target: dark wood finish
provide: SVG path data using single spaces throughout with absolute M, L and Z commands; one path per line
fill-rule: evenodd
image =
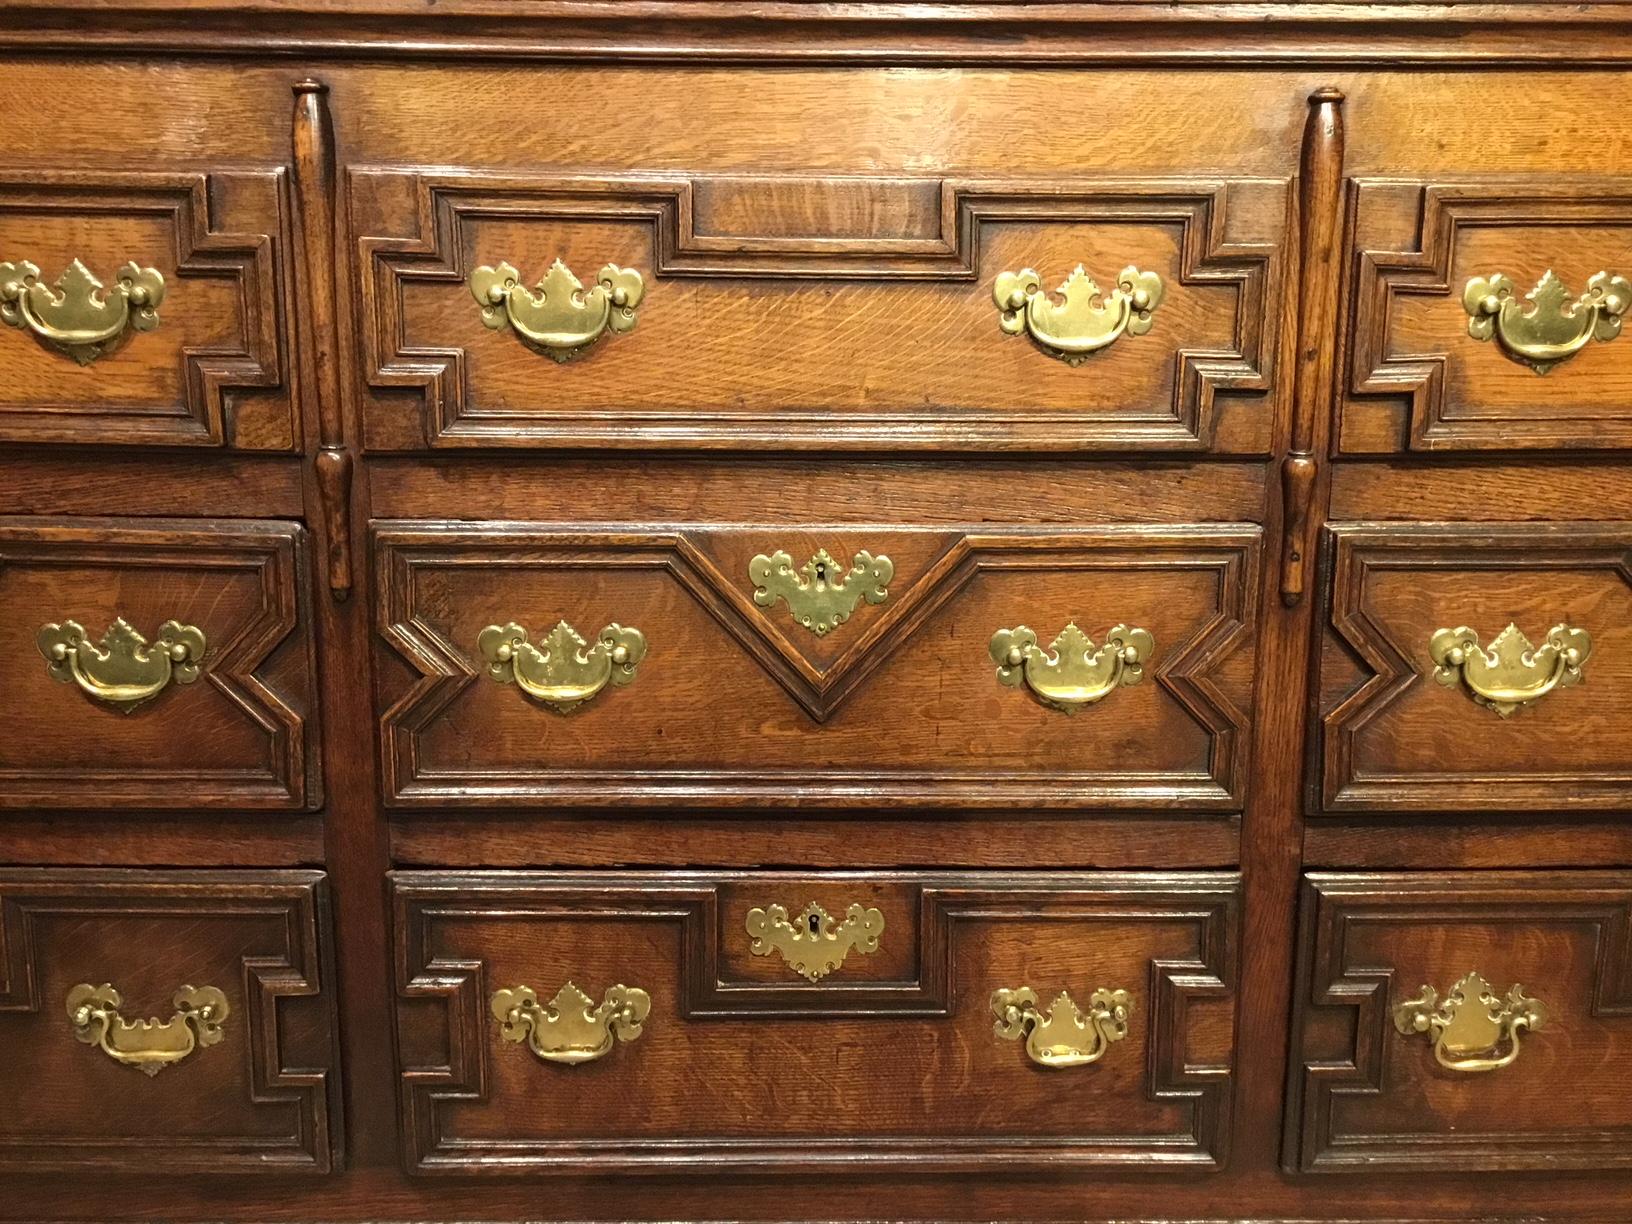
M 420 1172 L 501 1173 L 635 1169 L 955 1168 L 1076 1167 L 1110 1164 L 1217 1165 L 1227 1142 L 1235 915 L 1232 876 L 1050 876 L 667 876 L 660 881 L 607 875 L 396 873 L 393 884 L 408 1168 Z M 569 979 L 596 994 L 616 981 L 648 990 L 652 1011 L 641 1036 L 590 1065 L 555 1067 L 500 1039 L 486 1003 L 492 990 L 531 983 L 544 1000 Z M 1129 1036 L 1090 1068 L 1043 1070 L 992 1031 L 991 993 L 1031 984 L 1045 1000 L 1068 988 L 1081 1003 L 1095 987 L 1128 989 L 1133 998 Z M 818 983 L 745 965 L 743 918 L 751 904 L 828 902 L 842 914 L 841 898 L 879 907 L 885 922 L 876 963 L 859 953 Z M 1075 1108 L 1087 1093 L 1099 1103 L 1092 1112 Z
M 1299 1009 L 1288 1121 L 1288 1156 L 1303 1170 L 1440 1170 L 1603 1169 L 1632 1167 L 1632 1096 L 1618 1070 L 1632 1049 L 1632 874 L 1602 872 L 1312 875 L 1305 884 L 1300 927 Z M 1524 1038 L 1517 1060 L 1497 1071 L 1469 1073 L 1440 1069 L 1427 1037 L 1396 1032 L 1390 1010 L 1427 983 L 1443 995 L 1469 970 L 1480 972 L 1502 995 L 1515 983 L 1550 1008 L 1546 1025 Z
M 0 994 L 0 1029 L 8 1054 L 7 1081 L 13 1095 L 0 1121 L 0 1169 L 142 1172 L 158 1164 L 171 1171 L 246 1174 L 329 1171 L 339 1150 L 332 992 L 325 963 L 328 925 L 321 872 L 167 872 L 0 869 L 0 944 L 6 951 Z M 220 1040 L 150 1077 L 77 1040 L 63 1006 L 70 989 L 81 983 L 111 983 L 122 997 L 125 1019 L 171 1018 L 171 998 L 182 985 L 215 986 L 228 1001 Z
M 166 809 L 226 806 L 296 809 L 318 806 L 322 793 L 314 707 L 315 653 L 308 620 L 305 532 L 296 525 L 259 522 L 0 517 L 0 616 L 7 629 L 0 685 L 17 708 L 31 711 L 0 742 L 0 808 L 80 808 L 113 805 Z M 144 705 L 127 713 L 52 678 L 34 640 L 43 625 L 73 619 L 96 639 L 119 617 L 150 641 L 171 618 L 202 629 L 207 643 L 199 677 L 189 685 L 172 684 Z
M 53 1170 L 0 1174 L 0 1221 L 290 1221 L 606 1219 L 1200 1220 L 1625 1224 L 1625 896 L 1593 910 L 1560 898 L 1626 891 L 1624 624 L 1630 338 L 1597 345 L 1541 379 L 1466 335 L 1459 291 L 1469 275 L 1622 272 L 1632 28 L 1627 4 L 1004 3 L 394 0 L 0 0 L 6 92 L 0 259 L 156 263 L 171 286 L 161 326 L 86 369 L 0 327 L 0 516 L 24 516 L 109 554 L 135 531 L 173 540 L 270 531 L 297 546 L 299 623 L 258 673 L 301 718 L 305 795 L 264 808 L 189 780 L 166 811 L 139 795 L 164 759 L 124 756 L 115 775 L 0 794 L 0 862 L 74 881 L 137 874 L 186 897 L 142 932 L 142 1011 L 163 1009 L 170 949 L 255 955 L 220 924 L 283 868 L 320 867 L 334 906 L 334 972 L 272 1008 L 295 1074 L 326 1072 L 328 1176 L 266 1179 L 118 1144 L 120 1111 L 63 1118 L 53 1064 L 0 1063 L 10 1126 L 50 1145 Z M 727 577 L 682 600 L 671 567 L 647 665 L 604 711 L 467 710 L 468 685 L 428 725 L 436 765 L 471 775 L 495 740 L 534 777 L 505 797 L 439 784 L 392 805 L 405 753 L 380 761 L 381 706 L 428 677 L 379 635 L 392 599 L 468 656 L 469 603 L 399 588 L 373 530 L 454 541 L 686 540 Z M 423 999 L 396 999 L 389 871 L 408 881 L 535 897 L 543 878 L 643 915 L 681 895 L 681 917 L 614 919 L 593 965 L 629 958 L 662 977 L 671 1019 L 602 1063 L 560 1074 L 494 1038 L 461 967 Z M 1399 922 L 1355 925 L 1368 963 L 1328 957 L 1338 982 L 1397 958 L 1412 975 L 1539 958 L 1567 982 L 1561 1021 L 1527 1047 L 1499 1120 L 1449 1098 L 1420 1049 L 1337 1104 L 1330 1146 L 1305 1145 L 1304 1061 L 1342 1078 L 1361 1006 L 1315 1004 L 1296 978 L 1298 888 L 1309 869 L 1344 873 Z M 1144 1028 L 1087 1075 L 1132 1091 L 1078 1092 L 958 1015 L 876 1015 L 885 982 L 956 1011 L 989 966 L 1149 955 L 1204 926 L 1229 952 L 1231 998 L 1198 1000 L 1187 1032 Z M 907 932 L 918 886 L 950 879 L 1016 903 L 1010 920 L 953 919 L 941 994 L 899 943 L 807 995 L 829 1001 L 797 1016 L 674 1017 L 673 1001 L 779 984 L 774 961 L 680 946 L 690 913 L 736 914 L 766 876 L 834 901 L 855 880 Z M 952 550 L 1013 539 L 1071 541 L 1017 585 L 1033 628 L 1061 600 L 1098 635 L 1131 597 L 1225 655 L 1189 661 L 1193 710 L 1158 676 L 1068 720 L 995 683 L 972 601 L 991 568 L 954 590 Z M 1599 640 L 1585 683 L 1503 723 L 1425 675 L 1415 636 L 1477 595 L 1482 616 L 1544 634 L 1561 598 Z M 558 253 L 583 277 L 613 258 L 648 274 L 640 325 L 562 368 L 481 327 L 462 275 L 507 257 L 532 281 Z M 1105 285 L 1128 262 L 1151 266 L 1171 290 L 1152 327 L 1071 368 L 997 329 L 995 273 L 1030 263 L 1052 287 L 1080 260 Z M 784 610 L 743 607 L 745 557 L 765 547 L 858 547 L 887 530 L 902 568 L 892 596 L 823 642 L 801 642 Z M 38 771 L 53 734 L 89 758 L 161 724 L 206 761 L 232 756 L 178 699 L 108 723 L 71 687 L 56 684 L 0 598 L 15 643 L 0 750 Z M 1043 877 L 1080 896 L 1187 871 L 1230 882 L 1228 912 L 1204 921 L 1100 909 L 1083 939 L 1030 912 Z M 615 795 L 548 776 L 585 760 L 771 761 L 752 793 Z M 1234 540 L 1234 603 L 1183 588 L 1200 570 L 1060 568 L 1124 538 Z M 472 565 L 429 583 L 546 629 L 567 574 L 549 566 Z M 523 908 L 427 928 L 512 964 L 557 964 L 562 919 Z M 1406 690 L 1343 725 L 1371 754 L 1325 798 L 1326 717 L 1389 674 Z M 690 1157 L 743 1123 L 741 1101 L 758 1102 L 757 1158 L 700 1177 L 652 1153 L 654 1126 Z M 402 1124 L 402 1074 L 461 1075 L 488 1059 L 492 1101 L 438 1097 Z M 1201 1097 L 1156 1096 L 1151 1050 L 1193 1036 L 1211 1072 Z M 212 601 L 223 577 L 176 544 L 176 576 L 144 585 L 122 564 L 121 592 Z M 300 1114 L 314 1099 L 187 1099 L 186 1128 Z M 694 1033 L 708 1063 L 670 1057 L 574 1128 L 594 1087 Z M 69 944 L 45 940 L 32 979 L 13 973 L 22 924 L 0 911 L 8 987 L 51 979 Z M 832 778 L 859 760 L 876 782 L 860 809 L 834 810 Z M 52 1002 L 37 1014 L 77 1067 L 101 1067 Z M 509 1136 L 555 1165 L 509 1177 L 487 1157 Z M 1448 777 L 1421 753 L 1462 746 L 1494 783 Z M 958 785 L 924 788 L 890 767 L 905 747 Z M 1383 565 L 1359 586 L 1332 567 L 1343 547 Z M 710 641 L 737 665 L 725 686 L 696 669 Z M 1405 717 L 1426 686 L 1444 702 L 1444 724 Z M 1424 1154 L 1375 1114 L 1402 1103 Z M 0 595 L 41 571 L 2 556 Z M 928 1040 L 878 1055 L 875 1025 Z M 80 600 L 99 588 L 56 570 L 47 585 Z M 1409 777 L 1378 790 L 1364 770 L 1405 764 Z M 695 714 L 658 738 L 661 700 Z M 1164 766 L 1129 788 L 1132 748 Z M 1465 888 L 1506 888 L 1487 919 Z M 235 1034 L 190 1069 L 216 1075 Z M 1060 1157 L 1013 1156 L 1028 1134 Z M 976 785 L 998 767 L 1025 788 Z M 596 600 L 631 575 L 602 569 Z

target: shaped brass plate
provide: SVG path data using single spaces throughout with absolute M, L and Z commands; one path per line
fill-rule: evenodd
M 752 558 L 748 574 L 755 585 L 754 600 L 761 607 L 772 608 L 779 598 L 786 601 L 797 622 L 823 637 L 850 617 L 863 600 L 875 606 L 887 600 L 887 584 L 893 576 L 893 562 L 886 556 L 874 557 L 869 551 L 856 552 L 849 571 L 841 574 L 841 566 L 824 548 L 795 572 L 791 555 L 784 551 Z
M 1464 685 L 1472 699 L 1506 719 L 1517 709 L 1532 704 L 1556 688 L 1569 687 L 1583 680 L 1583 668 L 1592 651 L 1589 632 L 1562 623 L 1553 627 L 1539 649 L 1512 623 L 1493 640 L 1488 650 L 1481 648 L 1478 634 L 1467 626 L 1436 631 L 1430 640 L 1429 653 L 1436 666 L 1433 678 L 1445 686 Z
M 167 1020 L 151 1019 L 130 1021 L 120 1016 L 121 995 L 109 984 L 94 986 L 82 982 L 69 990 L 65 1007 L 76 1038 L 85 1044 L 94 1045 L 120 1064 L 134 1067 L 151 1077 L 191 1054 L 197 1047 L 214 1045 L 223 1039 L 222 1025 L 230 1011 L 225 995 L 218 988 L 183 986 L 173 996 L 174 1015 Z
M 117 270 L 114 286 L 109 290 L 76 258 L 51 287 L 41 282 L 39 266 L 27 261 L 0 262 L 0 322 L 29 331 L 39 340 L 85 366 L 114 349 L 132 332 L 153 330 L 160 322 L 157 311 L 165 296 L 165 282 L 158 270 L 128 262 Z
M 197 679 L 206 644 L 202 630 L 170 619 L 161 626 L 157 641 L 151 644 L 124 619 L 116 618 L 99 643 L 90 643 L 82 626 L 73 620 L 43 626 L 37 636 L 37 647 L 48 662 L 48 673 L 59 681 L 76 683 L 87 695 L 127 713 L 163 690 L 168 683 L 187 684 Z
M 1026 685 L 1041 703 L 1069 714 L 1099 701 L 1119 687 L 1139 684 L 1154 649 L 1154 639 L 1148 631 L 1119 624 L 1107 633 L 1104 646 L 1098 647 L 1073 623 L 1069 623 L 1046 651 L 1039 647 L 1036 633 L 1024 625 L 996 631 L 989 644 L 989 655 L 997 667 L 997 677 L 1004 686 Z
M 596 283 L 588 290 L 558 258 L 532 291 L 522 286 L 517 268 L 507 263 L 476 268 L 468 279 L 469 290 L 481 306 L 482 322 L 493 331 L 511 327 L 525 344 L 561 363 L 579 355 L 608 331 L 624 334 L 636 326 L 636 309 L 645 294 L 641 273 L 609 263 L 601 268 Z
M 597 1060 L 610 1052 L 616 1040 L 636 1041 L 650 1012 L 650 996 L 642 989 L 617 985 L 608 989 L 599 1005 L 568 980 L 549 1003 L 541 1006 L 533 989 L 524 985 L 493 993 L 489 1010 L 499 1023 L 502 1037 L 509 1042 L 524 1043 L 542 1061 L 571 1065 Z
M 1464 289 L 1463 304 L 1470 318 L 1467 331 L 1476 340 L 1496 338 L 1501 349 L 1511 358 L 1543 375 L 1584 348 L 1594 339 L 1607 343 L 1621 333 L 1622 317 L 1632 303 L 1632 284 L 1622 277 L 1601 271 L 1589 279 L 1587 291 L 1575 298 L 1550 268 L 1522 302 L 1516 298 L 1514 283 L 1503 274 L 1471 278 Z
M 1520 1031 L 1538 1032 L 1547 1021 L 1548 1013 L 1542 1002 L 1524 995 L 1520 986 L 1515 985 L 1500 999 L 1490 984 L 1475 971 L 1457 982 L 1441 1003 L 1435 990 L 1424 984 L 1418 997 L 1394 1005 L 1393 1016 L 1397 1030 L 1404 1035 L 1427 1033 L 1433 1042 L 1436 1061 L 1448 1070 L 1473 1073 L 1493 1071 L 1510 1065 L 1520 1055 Z
M 749 910 L 744 927 L 751 938 L 750 952 L 760 956 L 779 953 L 790 967 L 814 983 L 843 964 L 852 948 L 863 955 L 876 952 L 884 926 L 884 918 L 879 909 L 850 904 L 841 923 L 813 901 L 791 922 L 786 908 L 779 904 Z
M 1060 1069 L 1087 1065 L 1099 1060 L 1111 1044 L 1127 1037 L 1131 1000 L 1125 990 L 1097 989 L 1091 994 L 1087 1013 L 1078 1007 L 1068 992 L 1061 992 L 1044 1012 L 1039 1008 L 1037 994 L 1029 987 L 996 990 L 991 998 L 991 1008 L 996 1019 L 994 1030 L 999 1037 L 1017 1041 L 1024 1035 L 1026 1053 L 1038 1066 Z
M 620 686 L 630 683 L 646 651 L 646 642 L 640 631 L 613 623 L 602 629 L 593 647 L 562 619 L 537 646 L 529 642 L 526 630 L 514 622 L 484 627 L 478 638 L 478 651 L 487 664 L 488 676 L 500 683 L 514 683 L 528 695 L 559 713 L 568 713 L 593 698 L 607 685 Z
M 1000 327 L 1010 335 L 1027 333 L 1047 352 L 1075 367 L 1096 351 L 1107 347 L 1124 334 L 1143 335 L 1151 329 L 1153 313 L 1162 301 L 1165 289 L 1159 276 L 1131 265 L 1121 270 L 1114 289 L 1107 295 L 1079 263 L 1058 289 L 1059 301 L 1042 292 L 1041 276 L 1031 268 L 998 274 L 994 286 L 994 299 L 1001 312 Z

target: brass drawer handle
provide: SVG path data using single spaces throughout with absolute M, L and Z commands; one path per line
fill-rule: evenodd
M 67 995 L 66 1010 L 77 1040 L 96 1046 L 118 1063 L 137 1068 L 150 1077 L 189 1056 L 197 1047 L 214 1045 L 223 1039 L 222 1024 L 231 1012 L 224 993 L 215 987 L 182 986 L 173 997 L 174 1014 L 167 1020 L 151 1019 L 128 1021 L 120 1013 L 122 1002 L 118 991 L 106 983 L 98 986 L 82 983 L 74 986 Z
M 1011 336 L 1026 333 L 1047 352 L 1075 367 L 1096 351 L 1106 348 L 1124 334 L 1142 335 L 1151 330 L 1153 314 L 1162 301 L 1165 286 L 1158 275 L 1130 265 L 1122 270 L 1112 291 L 1106 295 L 1080 263 L 1058 288 L 1059 302 L 1041 291 L 1042 279 L 1032 268 L 998 274 L 994 287 L 994 299 L 1001 312 L 1000 327 Z
M 491 996 L 490 1011 L 500 1026 L 501 1037 L 512 1043 L 524 1043 L 540 1060 L 569 1066 L 599 1059 L 610 1052 L 617 1039 L 628 1042 L 638 1039 L 650 1011 L 650 997 L 644 990 L 619 984 L 609 988 L 598 1005 L 569 980 L 548 1004 L 540 1006 L 535 991 L 526 985 L 497 991 Z
M 1505 718 L 1521 707 L 1530 705 L 1557 688 L 1573 686 L 1583 680 L 1583 668 L 1593 649 L 1589 632 L 1564 624 L 1555 625 L 1548 633 L 1543 645 L 1538 648 L 1512 623 L 1491 642 L 1489 649 L 1481 648 L 1478 634 L 1467 626 L 1436 631 L 1430 640 L 1429 653 L 1436 666 L 1434 678 L 1445 686 L 1465 685 L 1471 698 Z
M 884 603 L 888 595 L 887 585 L 893 576 L 893 562 L 886 556 L 875 556 L 867 551 L 857 551 L 848 572 L 823 548 L 795 572 L 791 555 L 785 551 L 753 557 L 749 567 L 750 580 L 755 584 L 754 601 L 761 607 L 772 608 L 779 598 L 785 601 L 798 623 L 822 637 L 847 620 L 863 600 L 875 606 Z
M 206 645 L 205 636 L 200 629 L 172 619 L 161 625 L 157 641 L 151 644 L 123 618 L 116 618 L 98 643 L 91 643 L 81 625 L 71 620 L 43 626 L 36 637 L 38 649 L 48 662 L 48 673 L 58 681 L 75 683 L 90 697 L 114 706 L 126 713 L 160 693 L 169 683 L 187 684 L 197 679 Z
M 853 904 L 848 907 L 843 921 L 836 920 L 813 901 L 791 922 L 787 909 L 779 904 L 749 910 L 744 927 L 751 938 L 750 953 L 761 956 L 779 953 L 791 968 L 813 983 L 842 965 L 851 949 L 865 955 L 877 951 L 885 919 L 879 909 Z
M 1396 1004 L 1392 1012 L 1396 1027 L 1402 1035 L 1428 1034 L 1433 1042 L 1436 1061 L 1448 1070 L 1472 1073 L 1494 1071 L 1512 1064 L 1520 1054 L 1520 1031 L 1538 1032 L 1547 1022 L 1548 1012 L 1542 1002 L 1524 995 L 1520 986 L 1514 985 L 1502 999 L 1479 973 L 1470 973 L 1454 985 L 1441 1003 L 1435 990 L 1424 984 L 1418 997 Z
M 518 270 L 507 262 L 475 268 L 467 281 L 471 292 L 480 305 L 484 324 L 493 331 L 511 327 L 525 344 L 561 363 L 579 355 L 609 330 L 618 334 L 630 331 L 637 323 L 636 309 L 645 294 L 641 272 L 609 263 L 601 268 L 596 283 L 588 290 L 558 258 L 532 291 L 521 285 Z
M 1036 993 L 1029 987 L 996 990 L 991 998 L 995 1035 L 1013 1041 L 1024 1036 L 1026 1053 L 1033 1062 L 1047 1068 L 1060 1069 L 1087 1065 L 1099 1061 L 1111 1044 L 1126 1038 L 1132 1003 L 1127 991 L 1101 988 L 1092 992 L 1086 1014 L 1065 991 L 1056 996 L 1045 1012 L 1040 1009 Z
M 989 654 L 997 669 L 997 678 L 1003 685 L 1013 687 L 1025 684 L 1042 703 L 1069 714 L 1099 701 L 1119 687 L 1139 684 L 1154 649 L 1154 639 L 1148 631 L 1119 624 L 1107 633 L 1104 645 L 1099 647 L 1073 623 L 1069 623 L 1046 651 L 1039 647 L 1036 633 L 1025 625 L 996 631 L 989 644 Z
M 604 627 L 592 646 L 564 619 L 536 646 L 529 642 L 527 631 L 514 622 L 484 627 L 478 638 L 478 649 L 490 677 L 500 683 L 515 683 L 523 692 L 559 713 L 568 713 L 591 699 L 609 684 L 620 687 L 631 682 L 646 651 L 646 642 L 639 630 L 614 623 Z
M 1594 339 L 1607 343 L 1621 333 L 1622 317 L 1632 303 L 1632 284 L 1622 277 L 1602 271 L 1589 278 L 1587 291 L 1575 299 L 1550 268 L 1522 302 L 1516 298 L 1513 281 L 1504 274 L 1470 278 L 1464 290 L 1463 305 L 1470 318 L 1467 329 L 1472 338 L 1486 342 L 1495 336 L 1501 349 L 1511 358 L 1543 375 L 1584 348 Z
M 108 290 L 78 258 L 73 260 L 52 287 L 41 282 L 39 266 L 27 261 L 0 262 L 0 322 L 32 332 L 40 340 L 85 366 L 117 347 L 129 331 L 149 331 L 160 324 L 157 310 L 165 295 L 165 282 L 158 270 L 128 262 L 117 270 L 114 286 Z

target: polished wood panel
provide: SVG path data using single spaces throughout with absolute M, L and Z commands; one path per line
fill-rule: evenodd
M 1632 874 L 1607 872 L 1315 875 L 1306 882 L 1302 904 L 1298 1023 L 1288 1128 L 1289 1159 L 1305 1171 L 1604 1169 L 1632 1166 L 1632 1102 L 1619 1069 L 1632 1054 Z M 1525 1036 L 1517 1058 L 1499 1071 L 1460 1072 L 1437 1066 L 1429 1037 L 1397 1032 L 1391 1011 L 1427 982 L 1443 996 L 1472 969 L 1504 995 L 1515 984 L 1548 1007 L 1547 1021 Z
M 305 533 L 298 525 L 258 522 L 0 517 L 0 605 L 6 630 L 0 685 L 30 716 L 0 741 L 0 807 L 90 808 L 111 805 L 173 809 L 222 805 L 274 809 L 314 808 L 321 799 L 319 752 L 314 729 L 315 656 L 309 621 Z M 167 620 L 198 627 L 206 639 L 199 677 L 189 685 L 172 684 L 132 711 L 110 705 L 53 678 L 35 640 L 43 625 L 74 620 L 95 643 L 120 617 L 151 643 Z
M 1247 737 L 1258 538 L 1253 529 L 1132 527 L 1057 533 L 858 527 L 695 525 L 676 531 L 631 526 L 563 531 L 542 527 L 381 524 L 374 529 L 382 685 L 382 729 L 389 801 L 395 804 L 704 805 L 752 801 L 816 808 L 911 802 L 969 806 L 1151 807 L 1232 810 L 1242 802 L 1240 755 Z M 563 715 L 490 678 L 475 645 L 484 627 L 515 620 L 540 640 L 562 618 L 588 640 L 612 623 L 640 629 L 650 645 L 634 679 Z M 1157 642 L 1144 679 L 1071 716 L 999 682 L 987 648 L 996 630 L 1031 624 L 1045 645 L 1074 620 L 1098 642 L 1117 623 L 1145 628 Z M 824 638 L 796 623 L 784 604 L 756 605 L 749 559 L 783 548 L 803 562 L 822 547 L 845 559 L 865 549 L 896 563 L 885 602 L 866 604 Z
M 1129 1163 L 1211 1167 L 1227 1146 L 1236 891 L 1232 875 L 865 876 L 460 874 L 397 873 L 393 876 L 404 1102 L 409 1168 L 423 1173 L 489 1174 L 627 1169 L 714 1172 L 729 1165 L 755 1169 L 1088 1166 Z M 615 982 L 643 988 L 652 998 L 643 1033 L 591 1064 L 552 1066 L 499 1039 L 486 997 L 494 989 L 532 983 L 545 999 L 569 978 L 596 995 Z M 788 897 L 796 907 L 821 897 L 879 904 L 885 921 L 876 964 L 859 954 L 817 984 L 745 967 L 742 921 L 750 902 Z M 1043 1069 L 993 1032 L 992 991 L 1029 984 L 1046 999 L 1067 988 L 1082 1003 L 1095 987 L 1126 988 L 1133 997 L 1129 1034 L 1090 1067 Z M 1077 1108 L 1086 1092 L 1102 1104 L 1090 1113 Z
M 327 919 L 323 875 L 308 871 L 213 872 L 9 869 L 0 869 L 0 944 L 6 952 L 0 984 L 0 1029 L 8 1054 L 6 1076 L 11 1101 L 0 1117 L 0 1171 L 42 1170 L 250 1174 L 328 1171 L 340 1149 L 332 994 L 327 982 Z M 171 1018 L 171 997 L 182 986 L 213 986 L 228 1004 L 218 1041 L 149 1076 L 77 1040 L 63 1003 L 78 983 L 111 983 L 122 997 L 124 1019 Z

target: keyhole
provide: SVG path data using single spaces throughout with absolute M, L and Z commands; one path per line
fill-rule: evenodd
M 807 919 L 810 932 L 814 935 L 819 933 L 819 920 L 817 916 L 812 914 Z

